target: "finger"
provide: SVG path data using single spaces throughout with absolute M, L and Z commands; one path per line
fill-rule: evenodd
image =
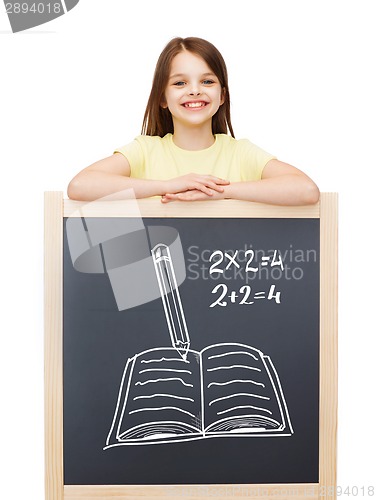
M 209 187 L 204 184 L 202 184 L 198 182 L 195 187 L 195 189 L 196 189 L 208 195 L 208 196 L 212 196 L 213 194 L 213 190 L 209 188 Z
M 220 185 L 216 184 L 213 182 L 207 181 L 205 184 L 206 188 L 210 190 L 211 190 L 211 194 L 213 194 L 213 191 L 219 192 L 223 192 L 224 190 L 224 188 Z
M 203 182 L 199 180 L 197 181 L 208 188 L 218 192 L 223 192 L 224 190 L 224 188 L 219 184 L 218 184 L 210 179 L 214 178 L 211 176 L 207 176 L 207 179 Z M 227 181 L 222 181 L 226 184 L 227 184 Z
M 205 200 L 209 200 L 212 198 L 201 191 L 197 190 L 192 190 L 181 194 L 179 198 L 182 201 L 197 201 L 201 200 L 201 201 Z
M 193 199 L 194 199 L 193 193 L 198 191 L 189 190 L 191 191 L 181 192 L 182 193 L 166 194 L 167 202 L 178 201 L 190 201 Z
M 230 181 L 214 176 L 208 175 L 207 178 L 213 182 L 213 183 L 222 185 L 226 185 L 230 184 Z
M 219 192 L 223 192 L 224 190 L 224 188 L 220 185 L 213 183 L 211 183 L 211 184 L 207 186 L 209 187 L 215 191 Z

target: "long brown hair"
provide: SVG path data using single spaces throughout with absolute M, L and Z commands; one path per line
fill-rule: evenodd
M 212 134 L 222 133 L 227 134 L 229 131 L 233 138 L 234 136 L 230 115 L 230 96 L 228 84 L 228 78 L 226 65 L 221 54 L 215 46 L 209 42 L 203 39 L 195 37 L 190 37 L 186 38 L 176 37 L 169 42 L 160 55 L 156 65 L 152 86 L 145 113 L 141 133 L 145 135 L 158 136 L 162 137 L 168 133 L 173 133 L 173 123 L 171 114 L 168 108 L 163 108 L 161 105 L 169 78 L 172 60 L 178 54 L 184 50 L 191 52 L 201 57 L 215 74 L 219 81 L 223 92 L 224 102 L 212 118 Z

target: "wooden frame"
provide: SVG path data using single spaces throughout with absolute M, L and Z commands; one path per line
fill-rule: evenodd
M 63 467 L 63 377 L 62 366 L 63 350 L 62 299 L 63 219 L 76 213 L 85 203 L 63 200 L 62 192 L 45 192 L 45 484 L 46 500 L 74 500 L 142 498 L 146 500 L 183 497 L 189 500 L 202 500 L 209 497 L 238 497 L 255 498 L 270 496 L 276 499 L 331 498 L 336 496 L 337 369 L 337 201 L 337 193 L 323 193 L 319 204 L 306 207 L 280 207 L 247 202 L 229 200 L 213 202 L 177 203 L 162 205 L 158 199 L 137 200 L 143 217 L 209 217 L 320 218 L 320 395 L 319 434 L 319 484 L 279 484 L 158 486 L 64 486 Z M 127 217 L 127 201 L 92 202 L 85 210 L 85 216 Z

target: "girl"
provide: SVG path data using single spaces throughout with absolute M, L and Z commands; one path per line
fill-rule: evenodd
M 283 205 L 315 204 L 319 198 L 319 189 L 309 177 L 294 167 L 277 159 L 248 141 L 235 139 L 230 116 L 230 96 L 226 65 L 219 51 L 209 42 L 199 38 L 173 38 L 161 53 L 156 66 L 152 88 L 145 113 L 141 135 L 129 144 L 115 151 L 113 155 L 97 162 L 86 168 L 73 178 L 68 187 L 68 197 L 78 200 L 94 200 L 131 187 L 137 198 L 161 196 L 161 202 L 223 199 L 228 198 Z

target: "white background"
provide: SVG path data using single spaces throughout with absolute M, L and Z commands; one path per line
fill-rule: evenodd
M 213 42 L 224 55 L 229 70 L 233 121 L 236 137 L 246 137 L 283 160 L 301 168 L 316 181 L 322 191 L 338 191 L 340 196 L 339 371 L 338 485 L 362 488 L 376 485 L 375 462 L 375 297 L 374 194 L 376 90 L 375 54 L 376 40 L 374 1 L 300 0 L 233 0 L 226 2 L 95 0 L 83 0 L 65 16 L 24 33 L 12 34 L 4 9 L 0 6 L 1 186 L 1 289 L 1 421 L 2 497 L 42 500 L 44 495 L 43 416 L 43 191 L 64 189 L 77 171 L 100 158 L 110 155 L 115 147 L 125 144 L 139 133 L 156 60 L 167 41 L 174 36 L 200 36 Z

